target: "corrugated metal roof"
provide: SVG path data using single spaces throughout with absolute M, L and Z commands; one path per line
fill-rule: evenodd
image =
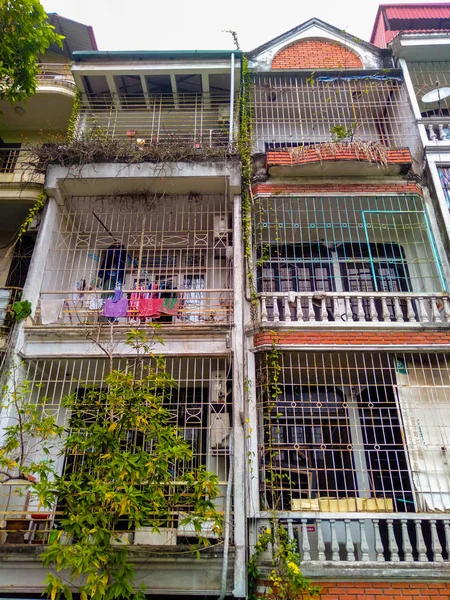
M 450 3 L 444 3 L 446 4 L 424 5 L 405 5 L 389 6 L 385 7 L 385 14 L 388 19 L 445 19 L 450 18 Z

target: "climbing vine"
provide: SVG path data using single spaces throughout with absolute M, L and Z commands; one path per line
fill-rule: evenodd
M 321 588 L 313 585 L 311 581 L 304 576 L 299 567 L 301 559 L 295 539 L 291 538 L 285 528 L 274 519 L 271 524 L 259 537 L 253 553 L 248 562 L 248 600 L 276 600 L 297 600 L 301 598 L 313 598 L 319 596 Z M 272 555 L 267 575 L 261 571 L 262 554 L 268 550 L 270 545 L 272 549 Z M 257 585 L 267 578 L 268 583 L 267 590 L 262 596 L 257 593 Z
M 46 203 L 47 199 L 47 195 L 45 191 L 41 191 L 38 196 L 33 206 L 29 210 L 24 220 L 21 225 L 17 235 L 16 243 L 20 241 L 26 232 L 36 216 L 44 207 Z
M 247 57 L 243 56 L 242 61 L 242 82 L 240 106 L 239 153 L 240 153 L 242 168 L 242 223 L 244 246 L 244 257 L 246 265 L 251 300 L 252 316 L 255 316 L 256 306 L 256 288 L 252 258 L 252 237 L 251 214 L 251 192 L 252 170 L 252 148 L 251 144 L 252 124 L 252 106 L 251 101 L 252 79 Z
M 69 119 L 67 130 L 67 134 L 68 138 L 73 139 L 75 135 L 78 120 L 81 108 L 81 102 L 82 94 L 78 89 L 75 93 L 72 109 L 71 115 Z

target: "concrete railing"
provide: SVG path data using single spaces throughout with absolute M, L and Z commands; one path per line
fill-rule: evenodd
M 332 323 L 341 326 L 355 323 L 369 325 L 386 323 L 390 325 L 450 323 L 450 298 L 447 293 L 371 292 L 265 292 L 259 294 L 261 323 L 289 323 L 290 327 L 294 323 L 303 326 L 310 324 L 321 325 Z
M 324 562 L 369 562 L 392 563 L 404 562 L 409 563 L 440 562 L 449 561 L 450 547 L 450 515 L 400 513 L 396 514 L 386 513 L 347 513 L 343 514 L 323 513 L 317 518 L 306 518 L 304 512 L 302 516 L 279 519 L 280 524 L 287 530 L 290 539 L 295 540 L 303 562 L 315 561 Z M 272 525 L 270 521 L 262 518 L 258 523 L 257 531 L 263 531 Z M 270 546 L 262 559 L 268 561 L 273 554 Z

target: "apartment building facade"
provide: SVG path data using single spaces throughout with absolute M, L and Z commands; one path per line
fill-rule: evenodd
M 248 53 L 249 76 L 241 52 L 74 52 L 72 74 L 81 98 L 76 131 L 130 145 L 130 162 L 104 159 L 48 166 L 45 182 L 47 201 L 24 290 L 33 307 L 32 319 L 17 327 L 14 352 L 19 352 L 36 401 L 47 397 L 47 410 L 67 424 L 61 400 L 65 394 L 82 393 L 86 384 L 102 389 L 110 358 L 119 368 L 134 356 L 125 343 L 128 330 L 138 327 L 151 335 L 156 322 L 165 344 L 155 338 L 153 351 L 161 354 L 178 386 L 167 405 L 182 435 L 191 444 L 194 462 L 217 475 L 221 491 L 217 507 L 231 527 L 225 539 L 215 540 L 199 560 L 187 550 L 190 537 L 179 515 L 164 539 L 129 531 L 129 547 L 142 581 L 152 595 L 247 595 L 247 561 L 262 533 L 278 521 L 298 545 L 303 571 L 322 587 L 323 600 L 397 595 L 431 597 L 448 595 L 450 536 L 450 474 L 448 466 L 450 301 L 449 297 L 448 210 L 439 192 L 426 184 L 423 157 L 446 147 L 436 118 L 417 114 L 411 72 L 401 56 L 397 63 L 386 43 L 366 43 L 315 18 Z M 37 505 L 14 496 L 2 510 L 21 512 L 30 524 L 19 545 L 2 533 L 0 583 L 18 595 L 41 592 L 43 575 L 35 533 Z M 262 558 L 259 593 L 265 593 L 272 548 Z M 242 143 L 252 156 L 253 175 L 241 177 Z M 249 116 L 251 128 L 239 136 L 240 121 Z M 153 148 L 164 150 L 164 160 L 149 159 Z M 241 92 L 252 109 L 244 116 Z M 51 531 L 51 514 L 43 530 Z M 241 89 L 242 70 L 248 85 Z

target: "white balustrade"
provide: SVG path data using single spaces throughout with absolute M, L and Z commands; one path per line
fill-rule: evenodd
M 289 518 L 279 518 L 278 523 L 285 528 L 290 539 L 295 541 L 303 562 L 340 562 L 431 563 L 450 562 L 450 520 L 443 515 L 432 514 L 394 513 L 377 513 L 376 516 L 369 513 L 345 513 L 345 517 L 335 513 L 322 513 L 320 517 L 316 514 L 310 519 L 305 512 L 298 516 L 291 512 Z M 263 560 L 271 560 L 270 552 Z
M 380 292 L 315 292 L 265 292 L 259 294 L 261 323 L 296 323 L 320 325 L 332 323 L 341 325 L 364 324 L 384 324 L 406 326 L 421 324 L 450 324 L 450 298 L 446 293 Z

